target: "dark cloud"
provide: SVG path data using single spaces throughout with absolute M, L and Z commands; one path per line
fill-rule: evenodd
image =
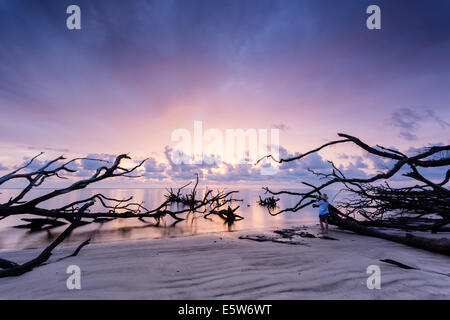
M 400 129 L 399 135 L 405 139 L 410 141 L 418 139 L 416 133 L 424 122 L 431 121 L 443 129 L 450 128 L 450 124 L 446 120 L 441 118 L 437 116 L 433 110 L 429 109 L 422 110 L 419 108 L 411 109 L 413 108 L 400 108 L 391 113 L 389 123 L 395 127 Z
M 2 0 L 0 6 L 0 30 L 9 30 L 0 34 L 0 100 L 2 107 L 22 130 L 12 130 L 0 119 L 0 134 L 14 140 L 27 141 L 34 137 L 56 139 L 52 132 L 68 135 L 74 122 L 85 128 L 101 119 L 106 122 L 125 109 L 130 113 L 163 113 L 172 102 L 195 97 L 205 97 L 205 92 L 218 92 L 230 83 L 254 84 L 258 91 L 273 91 L 273 107 L 285 101 L 315 102 L 314 96 L 347 97 L 351 88 L 358 87 L 361 94 L 370 90 L 370 96 L 389 80 L 410 83 L 420 75 L 441 75 L 432 82 L 438 93 L 450 69 L 448 61 L 449 2 L 436 0 L 431 3 L 413 0 L 377 1 L 383 11 L 383 32 L 370 33 L 365 27 L 366 9 L 373 1 L 290 0 L 276 1 L 265 0 L 167 1 L 130 0 L 126 1 L 100 0 L 76 0 L 82 11 L 82 30 L 76 33 L 65 28 L 66 7 L 74 2 L 67 0 Z M 404 137 L 414 140 L 414 134 L 406 129 Z M 114 129 L 104 128 L 103 134 L 107 136 Z M 287 125 L 277 124 L 283 131 Z M 52 130 L 41 130 L 50 126 Z M 89 113 L 90 117 L 80 116 Z
M 419 127 L 420 123 L 424 120 L 422 115 L 421 115 L 415 110 L 408 108 L 402 108 L 393 112 L 391 116 L 391 121 L 393 126 L 400 128 L 400 136 L 408 140 L 413 140 L 417 139 L 417 135 L 411 133 L 416 131 Z
M 420 115 L 418 111 L 408 108 L 400 108 L 392 113 L 392 117 L 391 118 L 393 122 L 393 125 L 403 129 L 409 129 L 407 130 L 413 129 L 413 130 L 418 128 L 420 122 L 423 121 L 423 115 Z
M 429 118 L 435 121 L 441 128 L 445 129 L 450 127 L 450 123 L 444 119 L 436 115 L 434 111 L 429 109 L 425 111 L 425 112 L 428 118 Z
M 399 137 L 400 136 L 406 140 L 410 141 L 417 140 L 417 136 L 416 135 L 406 131 L 400 131 L 399 133 Z

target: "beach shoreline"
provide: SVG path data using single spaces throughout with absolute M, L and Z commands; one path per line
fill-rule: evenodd
M 93 243 L 83 248 L 78 256 L 56 261 L 72 253 L 77 246 L 63 246 L 56 248 L 48 263 L 21 276 L 0 279 L 0 299 L 225 299 L 450 299 L 450 280 L 449 257 L 380 239 L 363 236 L 337 229 L 332 226 L 329 236 L 338 240 L 299 237 L 286 243 L 267 241 L 262 242 L 239 238 L 245 236 L 260 236 L 269 239 L 276 236 L 274 228 L 210 233 L 171 238 L 121 241 L 110 243 Z M 1 258 L 22 263 L 37 256 L 43 248 L 2 251 Z M 71 274 L 65 273 L 70 265 L 79 266 L 81 271 L 81 290 L 68 290 L 66 282 Z M 373 265 L 380 267 L 381 289 L 369 289 L 366 282 L 368 277 L 367 268 Z M 391 259 L 419 269 L 409 271 L 379 260 Z M 309 225 L 302 228 L 309 234 L 318 235 L 318 225 Z

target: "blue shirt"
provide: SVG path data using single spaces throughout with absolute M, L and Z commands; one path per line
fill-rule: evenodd
M 316 205 L 320 206 L 319 207 L 319 216 L 320 216 L 324 215 L 329 214 L 328 207 L 329 203 L 327 201 L 321 200 L 317 202 L 316 201 Z

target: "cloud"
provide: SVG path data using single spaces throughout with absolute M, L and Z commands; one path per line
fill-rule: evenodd
M 399 135 L 406 140 L 410 141 L 417 140 L 417 136 L 416 135 L 409 132 L 404 131 L 400 131 Z
M 423 115 L 420 115 L 417 111 L 407 108 L 400 108 L 392 113 L 390 118 L 391 122 L 394 127 L 400 128 L 399 135 L 407 140 L 416 140 L 417 136 L 413 132 L 417 130 L 420 124 L 423 120 Z
M 246 184 L 261 185 L 274 184 L 295 185 L 302 181 L 306 181 L 317 185 L 324 181 L 307 170 L 311 169 L 321 173 L 331 173 L 332 167 L 325 157 L 318 153 L 313 153 L 297 161 L 285 162 L 280 165 L 274 162 L 266 162 L 271 166 L 278 166 L 278 171 L 273 175 L 261 175 L 261 166 L 256 166 L 250 162 L 239 164 L 233 164 L 225 162 L 215 163 L 211 155 L 206 157 L 207 162 L 196 164 L 177 164 L 173 162 L 172 157 L 173 149 L 166 145 L 163 160 L 151 156 L 135 174 L 141 176 L 137 181 L 141 183 L 157 181 L 168 185 L 174 182 L 193 180 L 198 173 L 203 183 L 212 184 Z M 381 171 L 389 170 L 394 166 L 395 160 L 383 158 L 367 153 L 360 155 L 344 154 L 337 154 L 336 166 L 347 178 L 367 178 Z M 78 171 L 72 175 L 67 173 L 67 177 L 82 177 L 91 176 L 96 169 L 103 165 L 112 165 L 95 160 L 81 160 L 71 164 L 71 168 Z M 446 169 L 438 168 L 422 169 L 424 175 L 431 179 L 442 179 Z M 106 153 L 88 154 L 86 157 L 112 162 L 116 155 Z M 285 147 L 279 146 L 280 158 L 289 158 L 299 156 L 299 152 L 290 152 Z M 390 180 L 397 181 L 412 180 L 401 175 L 408 172 L 409 168 L 405 167 Z M 37 158 L 27 170 L 35 170 L 43 166 L 48 160 Z M 422 149 L 410 148 L 405 152 L 411 156 L 417 153 Z M 123 164 L 130 166 L 136 164 L 140 161 L 135 160 Z M 122 183 L 127 181 L 132 184 L 132 180 L 127 179 L 114 181 Z M 31 158 L 23 158 L 23 164 L 27 163 Z
M 423 111 L 415 109 L 407 108 L 399 108 L 392 113 L 389 119 L 389 123 L 393 126 L 400 129 L 399 136 L 409 141 L 418 140 L 416 133 L 419 130 L 423 123 L 431 121 L 439 126 L 444 129 L 450 127 L 450 123 L 441 118 L 437 116 L 433 110 L 427 109 Z
M 81 160 L 81 165 L 84 170 L 96 170 L 100 165 L 104 165 L 106 161 L 112 163 L 116 157 L 116 155 L 103 153 L 101 154 L 96 153 L 94 154 L 89 154 L 84 158 L 89 158 Z
M 358 164 L 349 163 L 345 168 L 343 165 L 339 165 L 339 170 L 343 173 L 346 178 L 368 178 L 369 176 L 366 172 L 362 171 L 360 166 L 358 166 Z
M 25 168 L 23 170 L 31 172 L 34 171 L 36 171 L 43 167 L 48 161 L 46 160 L 42 160 L 38 158 L 34 159 L 32 163 L 30 164 L 28 164 L 32 158 L 33 157 L 24 157 L 22 163 L 19 165 L 15 165 L 14 168 L 15 169 L 26 166 L 27 164 L 29 165 Z M 53 164 L 50 168 L 54 168 L 57 164 Z
M 283 124 L 273 124 L 272 127 L 276 129 L 278 129 L 284 131 L 289 129 L 289 127 L 287 125 Z
M 441 128 L 445 129 L 450 127 L 450 123 L 439 117 L 435 114 L 433 110 L 427 110 L 425 111 L 428 117 L 429 118 L 435 121 Z
M 444 180 L 447 170 L 450 170 L 450 166 L 447 166 L 443 167 L 439 167 L 423 168 L 419 168 L 418 171 L 426 178 L 433 181 L 440 182 Z M 447 185 L 449 184 L 448 182 Z
M 78 161 L 72 162 L 67 166 L 69 169 L 76 170 L 76 172 L 72 174 L 73 173 L 64 172 L 64 175 L 73 175 L 77 177 L 86 177 L 92 175 L 95 170 L 106 163 L 104 161 L 112 162 L 115 158 L 115 155 L 109 154 L 89 154 L 84 158 L 90 158 Z M 31 164 L 23 169 L 26 171 L 35 171 L 40 169 L 53 159 L 44 159 L 36 158 Z M 72 160 L 68 158 L 54 163 L 47 168 L 49 170 L 56 168 L 66 162 Z M 25 166 L 31 159 L 31 157 L 24 157 L 22 163 L 14 167 L 16 169 L 20 167 Z
M 151 157 L 149 158 L 148 158 L 144 165 L 145 173 L 144 171 L 143 176 L 149 179 L 159 180 L 163 180 L 168 178 L 165 171 L 166 171 L 167 165 L 163 163 L 158 163 L 156 159 L 152 157 Z
M 0 163 L 0 171 L 4 171 L 8 170 L 8 168 L 4 166 Z
M 368 160 L 371 164 L 371 168 L 377 172 L 385 172 L 393 168 L 397 161 L 393 159 L 385 158 L 374 155 L 370 153 L 365 152 L 362 158 Z M 443 166 L 445 167 L 425 168 L 418 168 L 419 172 L 424 175 L 428 179 L 435 181 L 440 181 L 444 178 L 446 171 L 450 169 L 450 166 Z M 403 181 L 401 182 L 410 181 L 415 181 L 410 178 L 402 175 L 410 172 L 411 170 L 408 165 L 404 165 L 394 176 L 389 179 L 391 181 Z M 402 152 L 408 156 L 412 156 L 416 155 L 425 151 L 427 147 L 415 148 L 417 147 L 411 147 Z M 449 156 L 449 152 L 443 151 L 432 156 L 426 159 L 437 159 Z M 442 143 L 436 143 L 429 146 L 440 146 L 445 145 Z M 391 149 L 399 151 L 394 147 L 388 147 Z
M 146 172 L 152 172 L 150 173 L 157 172 L 164 172 L 166 167 L 166 165 L 161 163 L 157 163 L 156 159 L 150 157 L 145 163 L 144 165 Z
M 391 159 L 378 156 L 371 153 L 365 152 L 363 156 L 364 158 L 369 160 L 371 162 L 372 166 L 373 169 L 378 171 L 391 169 L 394 165 L 396 161 L 396 160 Z
M 335 124 L 356 126 L 360 131 L 373 126 L 379 118 L 370 116 L 372 107 L 360 108 L 360 101 L 374 102 L 380 115 L 390 112 L 390 104 L 385 102 L 393 96 L 402 96 L 401 105 L 409 105 L 409 99 L 435 97 L 437 102 L 448 102 L 445 87 L 449 80 L 448 45 L 448 1 L 434 1 L 432 6 L 423 1 L 409 6 L 408 15 L 401 13 L 405 6 L 397 1 L 382 4 L 390 15 L 383 18 L 391 30 L 378 37 L 364 27 L 364 0 L 355 6 L 355 1 L 243 1 L 239 0 L 219 1 L 147 1 L 77 0 L 83 11 L 83 32 L 71 32 L 65 26 L 67 1 L 2 0 L 0 6 L 0 29 L 10 31 L 0 33 L 0 100 L 5 116 L 0 119 L 0 137 L 10 143 L 62 146 L 81 152 L 115 150 L 124 145 L 140 152 L 142 144 L 133 145 L 138 129 L 152 128 L 152 132 L 195 114 L 226 123 L 239 118 L 243 122 L 255 121 L 255 127 L 259 127 L 258 121 L 285 122 L 308 131 L 325 129 L 332 131 Z M 160 151 L 167 142 L 159 138 L 144 144 Z M 125 109 L 127 117 L 121 117 L 121 131 L 111 125 Z M 312 118 L 322 114 L 330 115 L 315 124 Z M 415 139 L 416 133 L 406 130 L 405 139 Z M 229 83 L 239 83 L 224 93 L 221 89 Z M 162 117 L 166 112 L 175 116 L 169 121 Z M 275 123 L 282 130 L 288 129 L 285 124 Z M 221 119 L 224 108 L 227 116 Z M 375 97 L 373 92 L 384 92 Z M 329 110 L 331 105 L 338 111 Z
M 44 147 L 28 146 L 27 148 L 28 150 L 32 150 L 43 151 L 43 150 L 48 151 L 59 152 L 66 153 L 70 152 L 70 150 L 66 148 L 60 148 Z
M 79 162 L 75 162 L 70 165 L 70 168 L 77 171 L 74 176 L 81 177 L 86 177 L 91 176 L 94 172 L 96 170 L 100 167 L 104 165 L 110 165 L 114 160 L 116 156 L 112 154 L 101 154 L 96 153 L 92 154 L 88 154 L 85 158 L 90 158 L 88 159 L 84 159 Z M 106 163 L 106 161 L 110 163 Z
M 168 178 L 175 180 L 188 180 L 193 178 L 195 173 L 199 173 L 199 177 L 210 183 L 219 182 L 238 183 L 242 182 L 247 183 L 291 183 L 295 184 L 301 182 L 298 180 L 306 180 L 314 183 L 318 182 L 317 177 L 307 170 L 311 169 L 318 172 L 330 172 L 331 168 L 330 163 L 320 155 L 316 153 L 311 154 L 298 161 L 284 162 L 278 166 L 278 171 L 273 175 L 261 175 L 261 168 L 253 165 L 253 163 L 233 164 L 224 162 L 220 164 L 175 164 L 171 157 L 173 150 L 167 146 L 165 152 L 166 158 L 169 164 L 166 169 L 165 174 Z M 366 169 L 367 165 L 362 157 L 352 156 L 354 162 L 346 165 L 347 166 L 339 165 L 344 174 L 353 177 L 364 178 L 368 176 L 362 169 Z M 290 158 L 300 155 L 296 152 L 291 154 L 285 147 L 279 146 L 280 158 Z M 269 162 L 265 165 L 276 165 L 273 162 Z M 152 168 L 158 165 L 152 162 Z
M 446 173 L 450 168 L 450 166 L 445 166 L 441 167 L 418 168 L 419 172 L 427 178 L 436 181 L 442 181 L 444 178 Z M 406 155 L 413 156 L 426 151 L 426 147 L 419 148 L 411 147 L 406 151 Z M 427 160 L 446 158 L 450 157 L 450 151 L 443 151 L 438 153 L 437 153 L 430 157 L 426 158 Z M 436 143 L 429 146 L 443 146 L 445 143 Z

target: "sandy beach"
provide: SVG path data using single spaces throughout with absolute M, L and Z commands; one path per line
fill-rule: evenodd
M 7 299 L 450 299 L 450 294 L 450 270 L 450 259 L 445 256 L 378 239 L 356 235 L 342 230 L 331 229 L 329 236 L 339 240 L 328 240 L 320 238 L 296 238 L 283 243 L 269 241 L 261 242 L 238 238 L 244 236 L 275 236 L 273 228 L 260 230 L 212 233 L 178 238 L 126 241 L 111 243 L 90 244 L 83 249 L 78 256 L 56 261 L 61 257 L 71 254 L 75 247 L 67 246 L 56 249 L 49 263 L 19 277 L 0 279 L 0 299 Z M 37 255 L 41 249 L 28 249 L 19 251 L 2 251 L 0 257 L 19 262 L 23 262 Z M 66 284 L 69 275 L 65 271 L 70 264 L 81 267 L 81 290 L 68 290 Z M 378 265 L 381 270 L 381 289 L 368 289 L 366 283 L 369 276 L 366 272 L 368 265 Z M 380 259 L 392 259 L 421 270 L 408 270 L 380 261 Z M 313 234 L 318 235 L 318 227 L 314 225 L 301 229 Z

